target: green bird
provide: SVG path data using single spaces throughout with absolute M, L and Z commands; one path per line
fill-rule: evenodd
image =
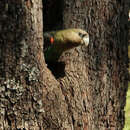
M 81 29 L 70 28 L 72 29 L 67 29 L 55 31 L 48 32 L 44 32 L 44 50 L 45 60 L 48 62 L 54 62 L 58 61 L 59 58 L 64 51 L 71 49 L 78 46 L 83 45 L 88 46 L 89 42 L 89 36 L 87 32 Z

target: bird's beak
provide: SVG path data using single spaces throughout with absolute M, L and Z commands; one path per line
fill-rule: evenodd
M 84 42 L 85 46 L 88 46 L 89 42 L 89 37 L 84 37 L 83 40 L 83 44 Z

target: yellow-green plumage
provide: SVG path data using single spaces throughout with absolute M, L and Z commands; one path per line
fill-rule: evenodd
M 87 32 L 81 29 L 67 29 L 63 30 L 49 32 L 45 32 L 44 35 L 45 42 L 44 51 L 46 61 L 57 61 L 62 53 L 67 50 L 78 46 L 81 45 L 86 45 L 84 44 L 88 45 L 89 40 L 88 42 L 89 37 Z M 54 38 L 54 42 L 52 45 L 49 40 L 52 36 Z M 87 40 L 87 42 L 83 40 L 85 36 Z

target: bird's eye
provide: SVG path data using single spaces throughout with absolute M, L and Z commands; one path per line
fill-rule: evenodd
M 86 35 L 87 34 L 83 34 L 82 37 L 85 37 Z
M 85 37 L 86 35 L 87 34 L 83 34 L 79 32 L 80 33 L 78 33 L 81 38 Z
M 81 38 L 83 34 L 79 32 L 80 33 L 78 33 Z

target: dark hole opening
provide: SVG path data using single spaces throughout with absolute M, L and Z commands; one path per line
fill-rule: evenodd
M 43 0 L 43 13 L 44 27 L 44 31 L 48 31 L 62 29 L 63 19 L 63 14 L 62 16 L 63 10 L 63 0 Z
M 55 77 L 57 79 L 61 77 L 64 77 L 65 75 L 64 68 L 65 70 L 65 63 L 63 62 L 47 62 L 48 67 L 51 71 L 52 73 Z
M 50 31 L 58 30 L 63 28 L 63 1 L 61 0 L 44 0 L 43 3 L 43 22 L 44 20 L 43 24 L 44 28 L 43 27 L 43 32 Z M 64 77 L 65 75 L 64 68 L 65 70 L 65 64 L 62 62 L 54 61 L 56 62 L 47 62 L 46 59 L 45 58 L 46 63 L 47 63 L 48 67 L 51 71 L 52 73 L 55 77 L 56 78 Z M 44 48 L 46 43 L 44 40 Z

